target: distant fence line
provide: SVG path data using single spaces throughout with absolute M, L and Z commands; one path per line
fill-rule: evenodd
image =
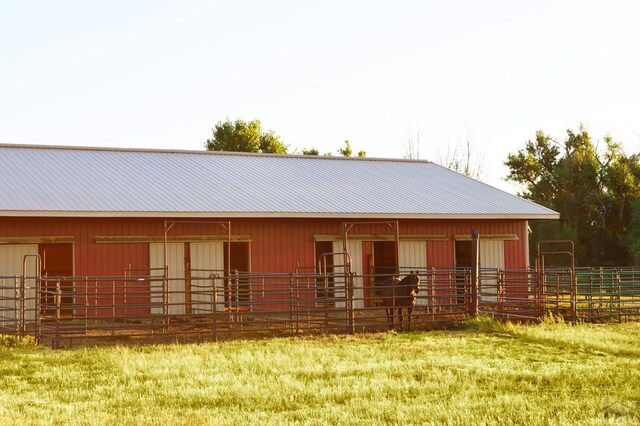
M 387 317 L 380 298 L 387 275 L 359 275 L 347 272 L 248 273 L 236 272 L 225 275 L 223 271 L 191 270 L 188 277 L 170 278 L 164 269 L 148 271 L 130 271 L 123 276 L 61 277 L 0 276 L 0 334 L 34 335 L 37 341 L 54 346 L 69 345 L 78 340 L 89 342 L 100 340 L 154 341 L 222 339 L 308 333 L 346 333 L 387 330 Z M 412 329 L 426 329 L 462 321 L 469 316 L 474 302 L 470 294 L 477 294 L 476 312 L 506 319 L 536 320 L 550 313 L 572 320 L 623 320 L 640 315 L 640 268 L 549 268 L 542 271 L 531 270 L 480 269 L 476 293 L 472 292 L 472 276 L 468 269 L 412 268 L 418 272 L 420 283 L 411 324 Z M 409 328 L 405 318 L 404 329 Z

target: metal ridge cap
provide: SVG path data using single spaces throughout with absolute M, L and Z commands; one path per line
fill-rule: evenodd
M 195 150 L 156 148 L 134 148 L 87 146 L 57 145 L 29 144 L 8 144 L 0 143 L 0 149 L 18 149 L 41 150 L 112 152 L 123 153 L 175 154 L 248 157 L 255 157 L 264 158 L 268 157 L 279 158 L 305 159 L 326 160 L 351 161 L 366 161 L 389 162 L 411 163 L 434 164 L 432 161 L 420 159 L 392 158 L 382 157 L 354 157 L 336 156 L 289 154 L 257 153 L 249 152 L 221 151 Z

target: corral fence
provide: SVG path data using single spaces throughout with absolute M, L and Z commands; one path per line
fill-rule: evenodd
M 347 333 L 385 330 L 389 328 L 387 313 L 381 297 L 388 282 L 389 275 L 357 275 L 344 268 L 335 267 L 330 271 L 317 268 L 299 268 L 293 273 L 257 273 L 191 270 L 186 277 L 170 278 L 167 269 L 128 271 L 123 276 L 97 277 L 0 276 L 0 334 L 33 335 L 37 341 L 54 347 L 69 346 L 80 340 L 87 344 L 102 341 L 197 341 L 311 333 Z M 405 310 L 401 322 L 395 317 L 395 329 L 426 329 L 454 324 L 467 318 L 473 310 L 500 318 L 526 321 L 539 319 L 549 313 L 573 320 L 593 321 L 608 320 L 620 321 L 640 315 L 640 268 L 548 268 L 540 270 L 479 269 L 477 291 L 473 291 L 473 275 L 469 269 L 406 268 L 400 271 L 401 277 L 415 270 L 421 279 L 410 325 Z

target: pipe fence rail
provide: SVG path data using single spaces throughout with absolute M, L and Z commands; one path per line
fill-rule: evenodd
M 104 342 L 157 342 L 217 340 L 311 333 L 339 333 L 388 331 L 390 321 L 383 297 L 390 275 L 358 275 L 345 268 L 331 268 L 318 273 L 316 268 L 299 268 L 293 273 L 252 273 L 209 270 L 190 270 L 186 277 L 172 278 L 165 268 L 128 272 L 124 276 L 58 277 L 0 276 L 0 334 L 34 335 L 37 342 L 55 347 Z M 640 268 L 551 268 L 540 270 L 479 269 L 478 290 L 474 293 L 470 269 L 401 268 L 400 277 L 415 271 L 421 280 L 411 315 L 404 309 L 400 314 L 393 312 L 394 328 L 398 330 L 415 330 L 446 326 L 464 320 L 470 315 L 473 303 L 472 294 L 477 294 L 477 312 L 504 319 L 535 321 L 549 313 L 580 321 L 625 320 L 640 316 Z

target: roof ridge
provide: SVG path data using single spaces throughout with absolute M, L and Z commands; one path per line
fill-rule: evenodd
M 431 161 L 423 159 L 392 158 L 384 157 L 356 157 L 313 155 L 261 153 L 225 151 L 191 150 L 181 149 L 153 148 L 111 147 L 89 146 L 53 145 L 29 144 L 4 144 L 0 143 L 0 149 L 20 149 L 43 150 L 76 151 L 85 151 L 135 153 L 166 154 L 205 155 L 236 156 L 259 157 L 263 158 L 267 157 L 299 159 L 336 160 L 395 162 L 418 163 L 431 163 Z

